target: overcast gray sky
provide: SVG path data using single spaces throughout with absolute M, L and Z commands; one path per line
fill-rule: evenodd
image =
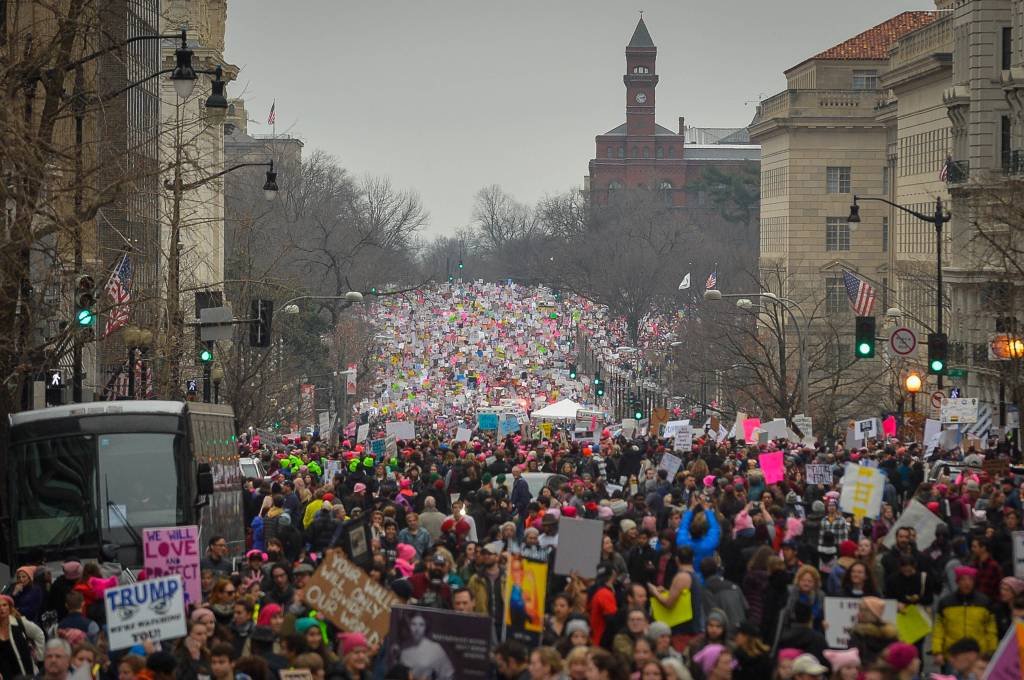
M 431 0 L 236 0 L 228 4 L 226 59 L 242 69 L 229 94 L 246 98 L 253 133 L 270 133 L 265 117 L 276 98 L 277 130 L 301 137 L 308 151 L 323 148 L 351 172 L 390 176 L 396 186 L 418 190 L 431 217 L 428 234 L 449 233 L 469 222 L 473 196 L 480 187 L 495 183 L 526 203 L 580 186 L 594 151 L 594 137 L 624 122 L 624 50 L 641 10 L 658 49 L 658 122 L 673 130 L 682 115 L 689 126 L 738 127 L 749 123 L 757 100 L 784 88 L 783 70 L 906 9 L 933 9 L 931 0 L 715 0 L 710 2 L 690 0 Z

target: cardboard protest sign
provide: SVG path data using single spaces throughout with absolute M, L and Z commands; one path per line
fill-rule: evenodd
M 628 438 L 632 438 L 637 429 L 637 419 L 625 418 L 621 421 L 622 434 Z
M 664 432 L 663 437 L 667 439 L 675 436 L 676 432 L 683 427 L 689 424 L 689 420 L 677 420 L 675 421 L 669 421 L 665 423 Z
M 578 519 L 559 517 L 558 545 L 554 567 L 554 573 L 568 575 L 575 570 L 583 578 L 595 578 L 597 565 L 600 561 L 600 552 L 603 539 L 603 522 L 598 520 Z
M 760 466 L 762 470 L 766 484 L 774 484 L 783 480 L 785 471 L 783 454 L 782 450 L 773 452 L 765 453 L 758 456 Z
M 806 467 L 806 479 L 808 484 L 813 484 L 828 485 L 832 483 L 833 479 L 833 475 L 831 469 L 831 465 L 825 464 L 808 464 Z
M 865 517 L 876 518 L 880 515 L 885 479 L 884 474 L 876 468 L 848 463 L 842 481 L 842 489 L 840 497 L 840 509 L 845 513 L 853 514 L 858 519 Z
M 826 634 L 826 639 L 830 648 L 837 649 L 846 649 L 850 647 L 850 631 L 856 625 L 857 615 L 861 600 L 860 598 L 826 597 L 824 604 L 824 618 L 829 624 Z M 897 602 L 893 599 L 886 599 L 882 618 L 884 622 L 896 624 Z
M 814 441 L 812 429 L 812 419 L 810 416 L 802 415 L 795 415 L 792 420 L 793 424 L 800 432 L 802 443 L 813 443 Z
M 485 615 L 406 605 L 399 605 L 392 609 L 389 639 L 392 643 L 385 663 L 389 669 L 400 664 L 408 668 L 413 677 L 446 679 L 463 678 L 489 678 L 492 620 Z
M 654 408 L 651 412 L 649 420 L 649 432 L 654 436 L 659 436 L 661 426 L 667 423 L 669 418 L 669 413 L 667 409 L 663 408 Z
M 469 442 L 471 437 L 472 431 L 470 428 L 463 428 L 461 427 L 457 429 L 456 436 L 454 440 L 456 442 Z
M 154 642 L 186 636 L 184 585 L 180 573 L 164 577 L 149 579 L 131 584 L 109 588 L 103 594 L 110 650 L 125 649 L 147 641 Z
M 200 572 L 200 554 L 198 542 L 199 531 L 197 526 L 190 526 L 143 529 L 144 567 L 149 578 L 153 578 L 177 574 L 182 577 L 184 588 L 184 601 L 186 605 L 193 604 L 197 606 L 202 602 Z
M 408 440 L 415 439 L 415 427 L 413 422 L 403 421 L 392 421 L 386 423 L 386 434 L 395 436 L 399 440 Z
M 341 550 L 328 550 L 322 562 L 308 582 L 304 592 L 304 598 L 307 604 L 322 614 L 341 630 L 364 633 L 370 645 L 378 645 L 387 634 L 390 624 L 390 609 L 396 605 L 402 604 L 402 600 L 391 591 L 372 580 L 364 571 L 344 557 Z
M 362 424 L 357 427 L 356 442 L 360 443 L 366 440 L 369 432 L 369 424 Z
M 683 461 L 678 457 L 670 453 L 665 452 L 662 457 L 657 469 L 659 470 L 663 469 L 668 472 L 668 479 L 673 480 Z
M 693 437 L 693 432 L 691 424 L 687 420 L 686 424 L 676 430 L 674 437 L 674 443 L 673 450 L 679 452 L 683 452 L 690 451 L 692 447 Z

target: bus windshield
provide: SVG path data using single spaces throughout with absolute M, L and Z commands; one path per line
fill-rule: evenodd
M 16 535 L 19 547 L 93 545 L 103 542 L 130 544 L 137 539 L 131 534 L 145 528 L 180 525 L 186 518 L 186 491 L 178 481 L 185 478 L 188 463 L 182 453 L 181 436 L 170 433 L 137 433 L 85 434 L 39 440 L 18 445 L 14 449 Z

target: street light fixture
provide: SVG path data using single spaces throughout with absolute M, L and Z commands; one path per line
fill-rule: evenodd
M 271 161 L 269 169 L 266 174 L 266 180 L 263 189 L 265 199 L 269 202 L 274 201 L 278 194 L 277 175 L 276 171 L 274 169 L 273 161 Z
M 293 303 L 302 300 L 343 300 L 349 303 L 349 306 L 363 302 L 363 296 L 361 292 L 357 291 L 349 291 L 342 296 L 313 296 L 309 295 L 303 296 L 299 296 L 285 302 L 282 306 L 282 313 L 290 315 L 295 315 L 299 313 L 300 309 L 298 305 Z
M 176 65 L 169 76 L 178 98 L 185 99 L 191 96 L 194 91 L 198 76 L 192 64 L 193 51 L 188 48 L 186 31 L 182 29 L 181 36 L 182 45 L 175 51 Z
M 214 79 L 211 86 L 211 94 L 205 102 L 207 117 L 210 123 L 215 126 L 222 125 L 227 116 L 228 104 L 225 94 L 225 83 L 222 77 L 222 70 L 221 66 L 217 66 L 214 70 Z

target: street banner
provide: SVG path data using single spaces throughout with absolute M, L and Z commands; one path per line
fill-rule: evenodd
M 882 543 L 888 548 L 892 548 L 895 544 L 897 530 L 902 527 L 909 527 L 914 529 L 916 533 L 916 544 L 919 550 L 926 550 L 934 541 L 936 528 L 944 522 L 916 499 L 912 499 L 883 538 Z
M 433 678 L 439 680 L 454 680 L 458 678 L 490 678 L 490 658 L 493 624 L 491 618 L 483 614 L 465 613 L 433 608 L 399 605 L 392 609 L 386 665 L 389 670 L 399 664 L 406 667 L 414 678 Z
M 691 451 L 693 439 L 693 431 L 690 423 L 686 420 L 686 424 L 676 430 L 674 437 L 674 443 L 673 450 L 677 452 L 686 452 Z
M 405 421 L 393 421 L 385 423 L 386 435 L 394 435 L 399 440 L 411 440 L 415 439 L 415 426 L 413 422 Z
M 355 396 L 357 392 L 357 365 L 351 362 L 348 366 L 346 373 L 346 395 L 351 396 Z
M 940 422 L 946 424 L 976 423 L 978 416 L 978 398 L 946 398 L 942 400 L 940 408 Z
M 515 639 L 530 648 L 538 646 L 543 629 L 548 566 L 547 562 L 534 561 L 517 554 L 510 554 L 508 572 L 504 587 L 504 640 Z M 563 523 L 560 519 L 560 535 Z
M 198 542 L 199 531 L 197 525 L 177 527 L 143 529 L 144 566 L 148 578 L 156 578 L 177 574 L 181 576 L 184 584 L 184 601 L 186 605 L 193 604 L 197 606 L 202 602 L 200 571 L 200 554 Z
M 1024 675 L 1024 632 L 1024 623 L 1015 622 L 1007 631 L 987 665 L 982 680 L 1020 680 Z
M 180 575 L 175 574 L 165 577 L 149 579 L 122 586 L 114 586 L 104 591 L 103 596 L 106 619 L 106 628 L 110 651 L 114 651 L 128 648 L 148 641 L 155 643 L 165 640 L 184 637 L 186 633 L 184 586 Z
M 559 517 L 558 542 L 554 567 L 554 574 L 568 575 L 575 571 L 583 578 L 596 578 L 596 567 L 600 560 L 600 554 L 603 537 L 604 521 Z
M 326 551 L 322 562 L 308 582 L 304 592 L 305 602 L 328 619 L 340 630 L 364 633 L 370 646 L 379 645 L 389 631 L 391 608 L 404 602 L 391 591 L 374 581 L 358 566 L 344 557 L 340 548 Z
M 758 455 L 759 465 L 763 473 L 766 484 L 775 484 L 783 480 L 785 471 L 783 451 L 774 451 Z
M 884 474 L 876 468 L 848 463 L 842 481 L 842 489 L 840 497 L 840 509 L 845 513 L 852 514 L 859 520 L 865 517 L 876 518 L 880 515 L 885 479 Z
M 1024 531 L 1016 531 L 1012 533 L 1013 547 L 1013 569 L 1015 577 L 1024 579 Z
M 671 483 L 682 464 L 682 459 L 670 453 L 664 453 L 660 462 L 657 468 L 658 470 L 665 469 L 668 473 L 668 479 Z
M 832 466 L 828 464 L 808 464 L 806 467 L 806 480 L 808 484 L 830 485 L 833 481 Z
M 861 598 L 825 597 L 824 604 L 824 620 L 828 621 L 829 625 L 825 632 L 827 642 L 830 648 L 837 649 L 848 649 L 850 645 L 850 631 L 856 624 Z M 886 599 L 882 617 L 883 622 L 896 624 L 897 601 L 893 599 Z

